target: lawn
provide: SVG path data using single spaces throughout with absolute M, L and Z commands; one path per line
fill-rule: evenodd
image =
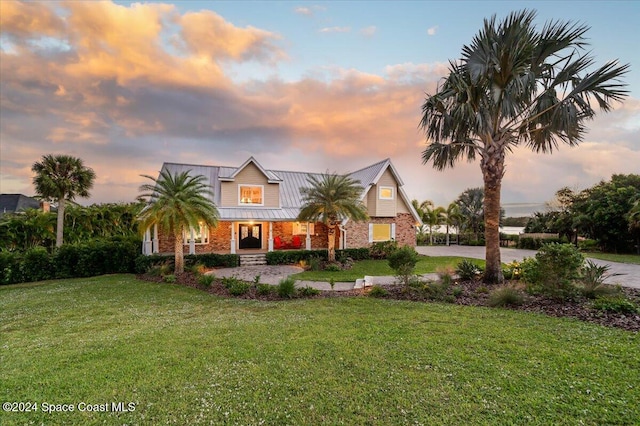
M 39 411 L 27 413 L 0 412 L 1 425 L 26 424 L 303 424 L 514 424 L 563 425 L 638 424 L 640 420 L 640 334 L 580 322 L 506 310 L 359 298 L 330 298 L 273 302 L 220 299 L 191 288 L 138 281 L 128 274 L 0 287 L 0 400 L 39 403 Z M 133 403 L 134 411 L 117 413 L 78 411 L 82 404 Z M 73 404 L 74 413 L 44 413 L 41 409 L 46 404 Z
M 612 253 L 590 252 L 584 252 L 583 255 L 587 258 L 591 258 L 609 261 L 616 262 L 634 264 L 640 264 L 640 255 L 634 254 L 616 254 Z
M 355 262 L 352 268 L 348 270 L 338 271 L 306 271 L 291 276 L 297 280 L 324 281 L 328 282 L 332 278 L 337 282 L 354 281 L 365 276 L 391 276 L 395 275 L 394 271 L 389 267 L 387 260 L 366 260 Z M 418 274 L 433 273 L 440 267 L 449 266 L 455 268 L 458 263 L 465 259 L 461 257 L 438 257 L 420 256 L 420 259 L 416 266 L 415 273 Z M 477 259 L 467 259 L 484 268 L 485 261 Z

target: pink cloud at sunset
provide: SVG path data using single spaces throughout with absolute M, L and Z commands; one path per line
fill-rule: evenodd
M 45 153 L 63 153 L 78 156 L 95 169 L 98 177 L 90 202 L 131 201 L 137 196 L 142 174 L 156 174 L 164 161 L 237 166 L 252 154 L 268 169 L 349 171 L 390 156 L 403 177 L 409 197 L 449 203 L 464 189 L 482 184 L 478 164 L 466 164 L 442 173 L 420 163 L 425 140 L 418 127 L 424 94 L 434 92 L 439 79 L 448 71 L 447 59 L 458 56 L 459 48 L 440 60 L 427 63 L 412 61 L 389 63 L 375 72 L 344 62 L 309 68 L 295 79 L 282 73 L 298 62 L 297 43 L 274 25 L 266 29 L 246 21 L 239 24 L 213 10 L 181 10 L 180 4 L 140 3 L 124 5 L 107 2 L 0 2 L 1 52 L 0 191 L 33 194 L 30 166 Z M 571 149 L 564 147 L 552 155 L 537 155 L 519 148 L 509 157 L 503 186 L 504 202 L 546 201 L 563 185 L 586 187 L 615 173 L 640 173 L 640 100 L 631 98 L 587 124 L 591 130 L 582 145 Z M 348 28 L 329 24 L 309 29 L 305 36 L 321 39 L 356 37 L 373 44 L 385 28 L 379 23 L 366 25 L 354 22 L 350 27 L 367 29 L 366 33 L 334 31 L 330 38 L 317 33 L 319 28 Z M 309 21 L 313 11 L 331 12 L 331 7 L 291 7 L 290 18 Z M 439 27 L 429 39 L 437 38 L 443 28 Z

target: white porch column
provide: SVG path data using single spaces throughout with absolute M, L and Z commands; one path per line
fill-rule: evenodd
M 309 222 L 307 222 L 306 231 L 306 235 L 305 246 L 306 250 L 311 250 L 311 243 L 310 230 L 310 226 Z
M 274 249 L 273 229 L 273 223 L 271 222 L 269 222 L 268 237 L 268 252 L 272 252 Z
M 159 246 L 158 229 L 158 225 L 154 223 L 153 230 L 152 250 L 152 253 L 159 253 Z
M 230 252 L 231 254 L 235 254 L 236 252 L 236 248 L 235 229 L 235 222 L 231 222 L 231 233 L 230 248 Z
M 191 226 L 190 228 L 190 232 L 189 249 L 189 254 L 195 254 L 195 239 L 194 230 Z
M 150 229 L 147 229 L 144 234 L 143 240 L 142 253 L 142 254 L 146 255 L 150 255 L 152 252 L 152 243 L 150 237 Z

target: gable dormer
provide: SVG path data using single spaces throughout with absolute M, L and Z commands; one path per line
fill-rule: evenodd
M 237 168 L 221 168 L 219 178 L 221 186 L 221 207 L 267 207 L 276 208 L 280 207 L 279 192 L 279 185 L 282 180 L 274 173 L 265 169 L 251 156 L 247 161 Z

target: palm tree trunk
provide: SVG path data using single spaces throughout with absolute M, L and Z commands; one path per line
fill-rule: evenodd
M 446 227 L 446 246 L 450 246 L 449 233 L 449 224 L 447 224 Z
M 335 226 L 332 222 L 328 226 L 328 261 L 330 262 L 334 262 L 335 260 Z
M 183 237 L 182 226 L 179 226 L 174 235 L 175 239 L 174 251 L 175 255 L 174 262 L 174 273 L 179 274 L 184 272 L 184 267 L 183 244 Z
M 63 243 L 64 220 L 65 208 L 65 201 L 64 196 L 58 200 L 57 222 L 56 235 L 56 247 L 61 247 Z
M 504 277 L 502 272 L 501 263 L 499 231 L 501 187 L 501 181 L 504 174 L 504 152 L 494 152 L 493 155 L 485 155 L 481 162 L 484 184 L 484 211 L 486 256 L 486 267 L 484 277 L 484 282 L 490 284 L 495 284 L 504 282 Z M 488 149 L 500 150 L 495 145 L 491 145 Z

